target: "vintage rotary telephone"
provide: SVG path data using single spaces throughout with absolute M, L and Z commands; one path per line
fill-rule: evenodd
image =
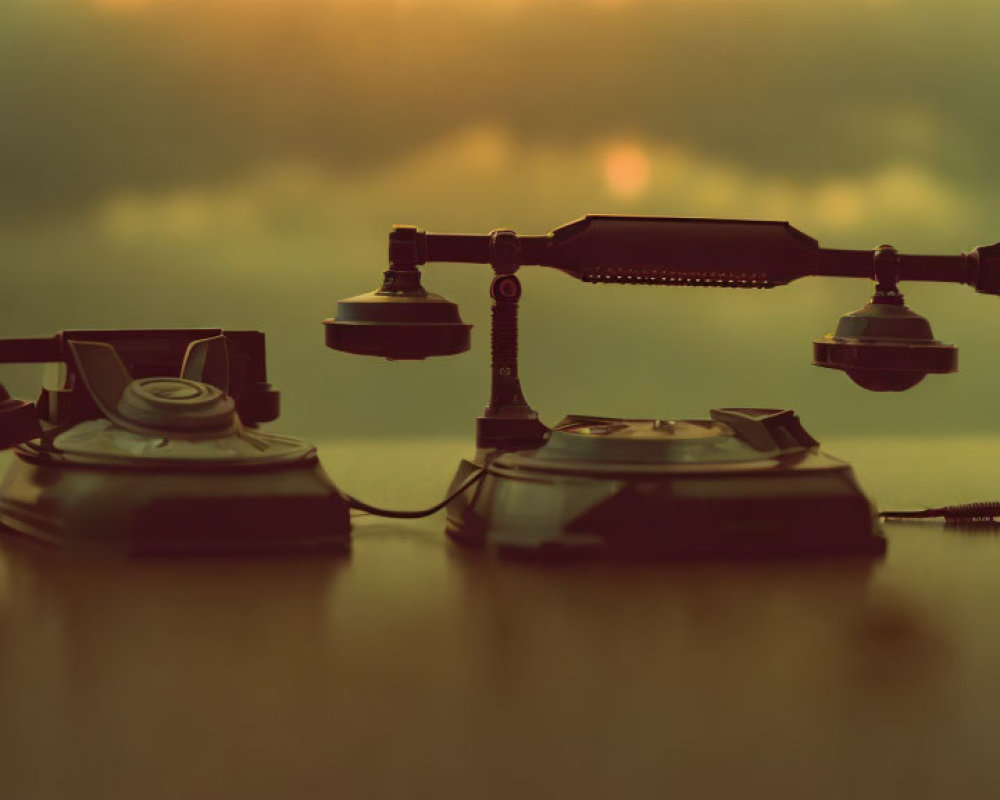
M 848 466 L 823 454 L 792 412 L 770 409 L 717 409 L 708 420 L 637 420 L 570 416 L 552 428 L 543 425 L 522 394 L 517 365 L 517 311 L 521 288 L 518 269 L 527 264 L 554 268 L 585 282 L 771 289 L 808 275 L 875 279 L 875 293 L 867 305 L 842 317 L 835 332 L 814 342 L 814 365 L 843 370 L 859 385 L 876 392 L 909 390 L 927 374 L 956 371 L 957 349 L 936 340 L 926 319 L 908 309 L 897 286 L 899 279 L 964 283 L 983 293 L 1000 294 L 1000 244 L 953 256 L 909 255 L 884 244 L 873 251 L 827 249 L 785 222 L 590 215 L 542 236 L 522 236 L 505 229 L 484 236 L 425 233 L 412 227 L 395 227 L 389 238 L 389 267 L 378 290 L 340 301 L 335 317 L 326 321 L 326 345 L 340 351 L 397 360 L 456 354 L 468 350 L 470 326 L 463 323 L 454 304 L 423 289 L 419 266 L 437 261 L 488 264 L 492 267 L 492 385 L 489 405 L 477 421 L 477 455 L 460 465 L 448 506 L 448 532 L 457 539 L 522 551 L 712 553 L 874 553 L 885 549 L 872 506 L 858 487 Z
M 49 338 L 0 340 L 0 363 L 48 363 L 57 367 L 34 406 L 0 394 L 0 448 L 17 445 L 16 458 L 0 483 L 0 523 L 42 541 L 78 548 L 100 548 L 133 553 L 197 553 L 342 548 L 349 543 L 348 504 L 320 467 L 314 448 L 304 441 L 257 431 L 258 424 L 278 418 L 280 397 L 266 378 L 264 333 L 213 329 L 175 329 L 167 330 L 65 330 Z

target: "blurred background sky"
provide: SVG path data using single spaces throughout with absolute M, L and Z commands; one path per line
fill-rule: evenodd
M 540 234 L 589 212 L 787 219 L 826 246 L 868 248 L 887 241 L 908 252 L 957 252 L 1000 239 L 1000 113 L 996 105 L 1000 4 L 971 0 L 574 0 L 4 0 L 0 5 L 0 336 L 48 335 L 60 328 L 214 326 L 263 329 L 268 334 L 270 375 L 284 397 L 283 432 L 313 435 L 468 433 L 488 396 L 488 267 L 437 265 L 425 269 L 425 285 L 457 302 L 475 330 L 470 354 L 415 363 L 393 363 L 327 351 L 320 321 L 334 313 L 337 299 L 375 288 L 385 263 L 387 233 L 396 222 L 443 232 L 486 232 L 499 226 Z M 867 394 L 840 373 L 811 367 L 811 340 L 833 329 L 840 314 L 864 304 L 871 290 L 864 282 L 811 278 L 769 292 L 581 285 L 558 273 L 525 269 L 522 308 L 522 379 L 528 398 L 551 425 L 567 413 L 701 418 L 714 405 L 795 407 L 813 435 L 882 432 L 903 433 L 997 430 L 999 301 L 960 286 L 903 285 L 910 306 L 929 317 L 939 338 L 960 347 L 960 374 L 930 377 L 907 394 Z M 34 396 L 37 368 L 0 366 L 0 376 L 15 394 Z

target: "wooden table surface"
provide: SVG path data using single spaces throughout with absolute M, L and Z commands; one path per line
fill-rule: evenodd
M 0 798 L 341 798 L 988 797 L 1000 793 L 1000 694 L 1000 537 L 931 524 L 888 524 L 889 553 L 884 560 L 539 565 L 496 560 L 445 541 L 441 515 L 418 523 L 357 520 L 353 553 L 346 557 L 131 560 L 38 548 L 12 535 L 0 535 Z M 884 508 L 1000 498 L 1000 437 L 831 441 L 826 450 L 852 461 L 863 483 Z M 328 470 L 342 487 L 376 504 L 427 506 L 440 496 L 468 442 L 371 440 L 332 443 L 321 450 Z

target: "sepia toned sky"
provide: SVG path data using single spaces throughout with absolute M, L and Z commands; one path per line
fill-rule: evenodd
M 272 379 L 284 393 L 283 430 L 313 435 L 466 433 L 488 397 L 488 268 L 451 265 L 428 266 L 424 284 L 458 303 L 475 328 L 472 353 L 410 365 L 369 360 L 324 349 L 321 321 L 335 312 L 337 299 L 372 289 L 385 265 L 386 235 L 396 222 L 445 231 L 485 233 L 499 226 L 540 234 L 589 212 L 786 219 L 827 246 L 869 248 L 885 241 L 911 252 L 957 252 L 1000 239 L 1000 115 L 995 104 L 1000 62 L 994 43 L 1000 6 L 975 0 L 839 0 L 835 4 L 800 0 L 355 0 L 4 0 L 0 13 L 0 336 L 42 335 L 67 327 L 223 326 L 260 328 L 269 334 Z M 563 275 L 524 270 L 522 354 L 525 392 L 551 425 L 566 413 L 685 417 L 726 405 L 794 406 L 813 434 L 995 429 L 997 301 L 964 287 L 903 285 L 913 309 L 930 317 L 938 337 L 960 346 L 960 374 L 929 378 L 905 395 L 873 395 L 853 386 L 843 375 L 810 367 L 812 339 L 831 330 L 840 314 L 863 304 L 871 288 L 862 282 L 812 279 L 767 292 L 578 285 Z M 22 395 L 35 391 L 34 371 L 0 366 L 0 379 Z

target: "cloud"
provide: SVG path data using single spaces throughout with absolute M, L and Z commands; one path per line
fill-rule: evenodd
M 476 126 L 457 131 L 411 156 L 364 175 L 337 173 L 304 163 L 276 163 L 248 173 L 233 181 L 154 192 L 114 194 L 102 204 L 96 220 L 103 234 L 117 241 L 166 240 L 191 241 L 233 235 L 254 238 L 307 233 L 312 230 L 408 221 L 457 227 L 517 224 L 547 230 L 583 213 L 601 211 L 691 216 L 786 219 L 816 237 L 832 236 L 861 248 L 872 245 L 871 236 L 903 233 L 920 242 L 969 227 L 978 216 L 970 201 L 945 178 L 916 163 L 884 163 L 868 172 L 811 180 L 753 170 L 668 143 L 626 137 L 567 148 L 521 141 L 496 126 Z

